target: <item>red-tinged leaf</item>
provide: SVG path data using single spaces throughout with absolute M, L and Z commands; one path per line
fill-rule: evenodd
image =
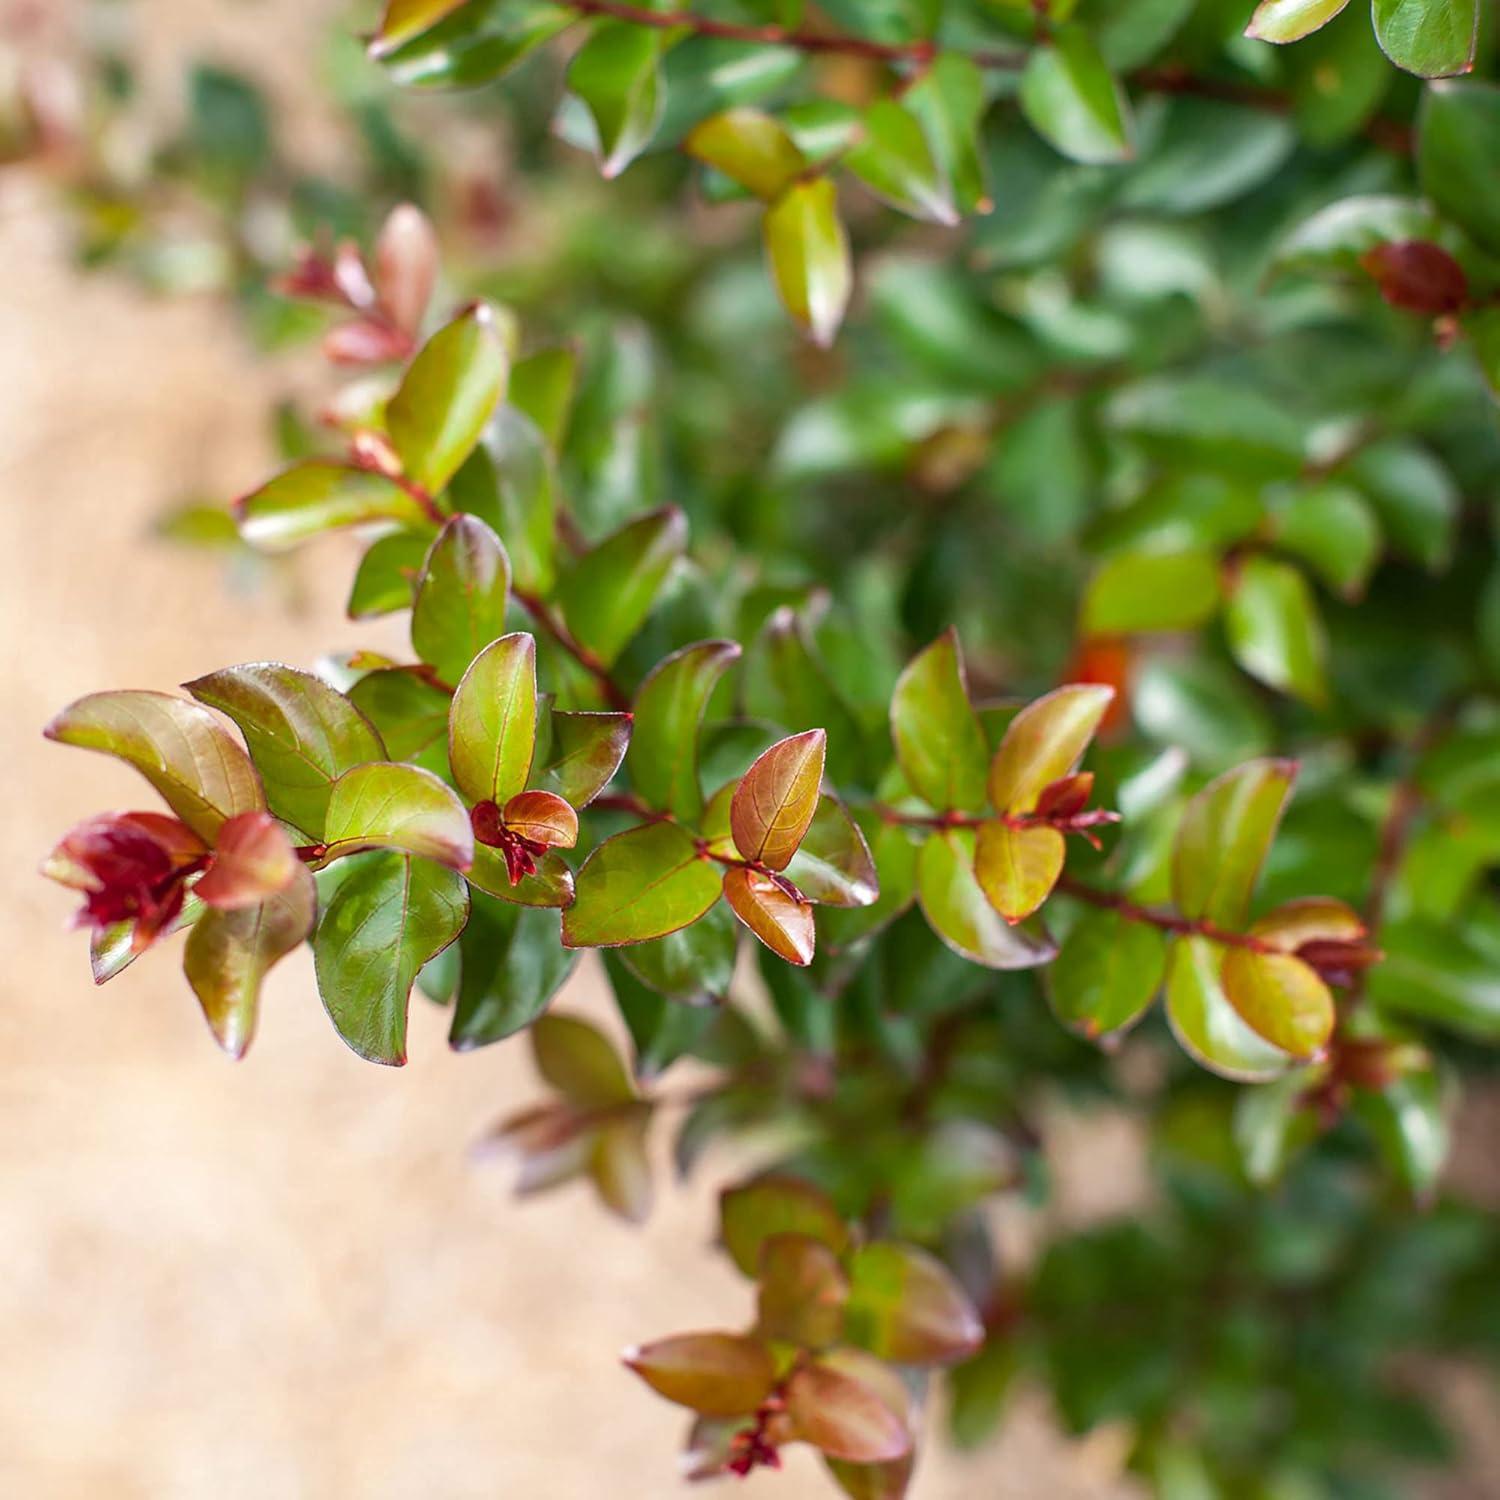
M 473 803 L 488 801 L 503 805 L 525 788 L 531 771 L 536 742 L 537 700 L 534 639 L 527 633 L 513 633 L 493 641 L 477 655 L 455 690 L 449 715 L 449 760 L 458 789 Z
M 723 892 L 733 912 L 755 936 L 775 953 L 789 963 L 804 966 L 811 962 L 815 952 L 815 924 L 811 906 L 787 893 L 769 876 L 740 867 L 730 867 L 723 876 Z
M 503 807 L 503 818 L 506 827 L 521 837 L 549 847 L 570 848 L 576 844 L 578 835 L 578 817 L 573 807 L 556 793 L 535 790 L 522 792 L 511 798 Z
M 662 822 L 644 825 L 608 839 L 593 852 L 577 875 L 576 899 L 563 918 L 563 942 L 568 947 L 616 946 L 663 936 L 697 921 L 720 896 L 721 884 L 717 866 L 700 856 L 694 838 L 675 824 Z
M 759 198 L 770 202 L 784 192 L 806 168 L 806 159 L 781 123 L 762 111 L 747 107 L 735 107 L 701 121 L 684 139 L 683 148 L 690 155 L 716 169 Z
M 1360 264 L 1376 283 L 1384 299 L 1392 306 L 1405 311 L 1432 317 L 1460 311 L 1468 301 L 1469 287 L 1466 273 L 1454 257 L 1436 244 L 1420 241 L 1386 242 L 1360 256 Z
M 1366 926 L 1361 916 L 1345 903 L 1329 897 L 1306 897 L 1287 902 L 1258 919 L 1249 930 L 1253 936 L 1282 951 L 1291 953 L 1310 942 L 1356 943 L 1366 937 Z
M 71 828 L 41 864 L 40 873 L 70 889 L 83 892 L 96 892 L 108 887 L 121 871 L 113 868 L 123 860 L 132 865 L 144 865 L 143 875 L 149 880 L 193 862 L 209 852 L 206 844 L 185 824 L 165 814 L 145 811 L 98 814 Z
M 241 535 L 249 545 L 267 550 L 286 549 L 325 532 L 376 521 L 387 521 L 431 532 L 432 522 L 421 504 L 389 476 L 328 460 L 310 460 L 283 471 L 258 490 L 237 500 L 235 508 Z
M 979 885 L 995 910 L 1010 923 L 1019 922 L 1036 911 L 1052 892 L 1062 872 L 1066 854 L 1064 836 L 1057 829 L 1041 826 L 1013 827 L 998 820 L 985 823 L 977 833 L 975 871 Z
M 48 724 L 43 732 L 51 740 L 116 756 L 139 770 L 194 833 L 211 842 L 224 822 L 237 814 L 266 807 L 261 784 L 245 751 L 207 710 L 187 700 L 156 692 L 121 691 L 92 694 L 73 703 Z
M 1283 1075 L 1293 1059 L 1263 1039 L 1242 1020 L 1224 992 L 1221 979 L 1224 957 L 1224 947 L 1202 937 L 1176 938 L 1170 945 L 1166 982 L 1166 1006 L 1168 1022 L 1183 1049 L 1209 1071 L 1233 1081 L 1249 1083 L 1266 1082 Z
M 846 1313 L 847 1337 L 879 1357 L 900 1364 L 926 1365 L 951 1363 L 970 1356 L 983 1342 L 983 1325 L 972 1303 L 947 1268 L 932 1255 L 910 1246 L 877 1241 L 858 1250 L 849 1263 L 850 1295 Z
M 699 738 L 702 719 L 715 688 L 726 669 L 742 655 L 740 645 L 730 640 L 710 640 L 685 647 L 662 660 L 648 675 L 636 696 L 629 762 L 630 779 L 638 795 L 648 806 L 670 812 L 680 820 L 695 824 L 704 810 L 698 771 Z
M 632 738 L 633 719 L 630 713 L 574 712 L 553 711 L 549 717 L 552 757 L 541 778 L 546 788 L 557 792 L 578 809 L 586 807 L 608 786 L 625 757 Z
M 732 835 L 742 857 L 776 870 L 784 869 L 796 852 L 815 814 L 820 794 L 826 747 L 826 733 L 816 728 L 777 742 L 757 758 L 740 782 L 732 798 L 730 813 Z
M 1258 875 L 1272 841 L 1295 779 L 1297 763 L 1285 760 L 1255 760 L 1228 771 L 1207 785 L 1189 801 L 1178 830 L 1173 858 L 1172 881 L 1174 900 L 1185 917 L 1206 919 L 1226 929 L 1235 930 L 1244 924 Z
M 915 1453 L 911 1452 L 899 1459 L 883 1464 L 852 1464 L 828 1458 L 827 1465 L 831 1476 L 850 1500 L 903 1500 L 908 1491 L 915 1466 Z
M 810 1184 L 792 1177 L 767 1176 L 724 1191 L 720 1200 L 721 1236 L 725 1248 L 743 1275 L 756 1276 L 765 1242 L 772 1236 L 787 1233 L 809 1237 L 841 1255 L 848 1242 L 848 1228 L 828 1197 Z
M 802 1348 L 821 1349 L 838 1341 L 843 1331 L 843 1310 L 849 1294 L 849 1282 L 836 1253 L 820 1241 L 802 1234 L 778 1234 L 765 1239 L 760 1253 L 757 1331 L 766 1338 L 793 1343 Z
M 1011 925 L 996 910 L 982 888 L 975 869 L 977 839 L 969 829 L 956 829 L 932 835 L 921 846 L 917 868 L 917 898 L 931 928 L 949 947 L 971 961 L 1002 970 L 1035 967 L 1049 962 L 1057 949 L 1044 935 Z
M 629 1350 L 623 1355 L 623 1362 L 664 1398 L 710 1417 L 728 1417 L 752 1414 L 769 1394 L 775 1380 L 775 1365 L 770 1351 L 762 1341 L 748 1336 L 716 1332 L 679 1335 Z
M 193 926 L 184 951 L 184 971 L 218 1043 L 231 1057 L 243 1057 L 255 1035 L 261 983 L 271 967 L 312 935 L 317 913 L 316 886 L 308 869 L 295 864 L 286 887 L 255 906 L 205 912 Z
M 1034 811 L 1044 790 L 1073 771 L 1092 739 L 1113 699 L 1113 689 L 1097 684 L 1073 684 L 1059 688 L 1021 710 L 1011 722 L 989 767 L 988 790 L 993 807 L 1001 813 L 1028 813 Z
M 786 868 L 786 874 L 809 902 L 838 907 L 869 907 L 879 899 L 880 887 L 875 861 L 862 831 L 837 796 L 824 792 L 796 854 Z
M 510 582 L 510 563 L 498 536 L 485 522 L 467 514 L 450 518 L 430 549 L 416 591 L 410 630 L 413 649 L 447 684 L 457 683 L 484 649 L 503 635 Z
M 257 905 L 291 884 L 300 865 L 287 834 L 268 812 L 239 813 L 221 827 L 210 865 L 195 887 L 195 894 L 208 905 L 227 911 Z
M 492 310 L 484 304 L 473 305 L 436 333 L 419 352 L 387 407 L 387 427 L 408 478 L 434 495 L 440 493 L 473 450 L 505 389 L 509 360 Z
M 842 322 L 853 288 L 852 260 L 847 234 L 839 215 L 836 188 L 827 177 L 794 182 L 768 210 L 763 224 L 766 248 L 777 290 L 790 315 L 821 347 L 831 346 Z
M 1481 14 L 1480 0 L 1373 0 L 1372 17 L 1376 38 L 1388 58 L 1399 68 L 1423 78 L 1442 78 L 1468 73 L 1473 67 L 1479 37 Z
M 1329 989 L 1310 966 L 1298 958 L 1286 953 L 1262 953 L 1239 947 L 1229 949 L 1221 974 L 1222 990 L 1238 1014 L 1257 1035 L 1297 1059 L 1316 1058 L 1327 1045 L 1335 1023 L 1335 1006 Z
M 348 771 L 333 786 L 328 806 L 325 862 L 370 849 L 391 849 L 433 860 L 459 871 L 467 871 L 474 862 L 475 846 L 468 813 L 452 790 L 433 774 L 413 765 L 377 762 Z
M 562 857 L 551 851 L 537 858 L 535 872 L 513 883 L 501 850 L 475 843 L 473 863 L 466 873 L 471 885 L 506 902 L 529 907 L 563 909 L 574 901 L 575 885 L 574 874 Z
M 830 1457 L 860 1464 L 892 1461 L 903 1457 L 912 1447 L 912 1436 L 899 1415 L 891 1410 L 871 1386 L 850 1375 L 820 1362 L 796 1370 L 787 1385 L 787 1409 L 798 1435 Z
M 408 336 L 416 336 L 432 296 L 439 264 L 439 250 L 436 233 L 427 215 L 411 204 L 402 204 L 391 212 L 381 229 L 375 247 L 375 284 L 382 306 L 399 329 Z M 454 9 L 448 0 L 407 0 L 424 11 Z
M 1093 772 L 1083 772 L 1063 777 L 1045 787 L 1037 800 L 1036 811 L 1041 818 L 1068 818 L 1082 812 L 1087 806 L 1092 795 L 1095 778 Z
M 608 1038 L 594 1025 L 574 1017 L 549 1014 L 539 1018 L 530 1030 L 535 1062 L 542 1077 L 578 1109 L 598 1110 L 632 1102 L 638 1097 L 623 1061 Z
M 1261 0 L 1246 29 L 1245 36 L 1279 44 L 1293 42 L 1319 29 L 1337 16 L 1349 0 Z
M 896 683 L 890 710 L 892 734 L 897 758 L 913 792 L 938 810 L 977 810 L 984 805 L 989 753 L 983 730 L 970 700 L 957 633 L 950 629 L 909 663 Z
M 608 1125 L 596 1134 L 590 1157 L 590 1174 L 605 1206 L 616 1215 L 630 1223 L 643 1223 L 649 1215 L 652 1199 L 652 1184 L 645 1142 L 646 1120 L 633 1118 Z

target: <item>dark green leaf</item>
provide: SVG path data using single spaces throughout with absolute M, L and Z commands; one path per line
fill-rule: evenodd
M 510 578 L 509 560 L 499 539 L 488 525 L 472 516 L 458 515 L 447 522 L 429 552 L 418 587 L 411 622 L 412 649 L 447 683 L 456 684 L 479 653 L 504 633 Z
M 713 640 L 686 647 L 662 660 L 649 674 L 636 696 L 628 762 L 632 784 L 648 806 L 670 812 L 688 824 L 695 824 L 704 809 L 698 769 L 698 745 L 701 722 L 714 689 L 723 673 L 740 657 L 740 647 L 733 641 Z

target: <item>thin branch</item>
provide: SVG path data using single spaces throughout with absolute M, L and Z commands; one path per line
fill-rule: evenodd
M 577 640 L 560 616 L 541 597 L 519 590 L 513 590 L 513 597 L 532 617 L 534 621 L 548 632 L 562 649 L 570 655 L 593 677 L 610 707 L 617 711 L 630 711 L 631 697 L 614 679 L 606 666 L 592 651 Z
M 1180 936 L 1200 936 L 1226 946 L 1243 948 L 1254 952 L 1271 953 L 1279 951 L 1270 943 L 1246 933 L 1228 931 L 1204 919 L 1190 919 L 1173 912 L 1142 906 L 1115 892 L 1098 889 L 1065 875 L 1059 880 L 1057 888 L 1062 893 L 1096 907 L 1115 911 L 1126 920 L 1147 924 Z

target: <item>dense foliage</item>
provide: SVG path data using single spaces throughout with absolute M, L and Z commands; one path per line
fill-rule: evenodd
M 1500 1027 L 1500 571 L 1492 540 L 1500 445 L 1500 87 L 1485 80 L 1495 40 L 1476 0 L 1274 0 L 707 2 L 692 13 L 594 0 L 392 0 L 368 44 L 396 91 L 366 72 L 349 94 L 372 154 L 367 178 L 314 191 L 281 160 L 259 95 L 229 74 L 199 72 L 190 129 L 132 186 L 104 144 L 126 90 L 84 130 L 33 88 L 15 114 L 15 149 L 61 158 L 90 258 L 216 270 L 273 342 L 311 327 L 351 379 L 308 426 L 284 414 L 289 465 L 235 504 L 236 544 L 273 554 L 351 528 L 365 544 L 348 598 L 356 620 L 410 611 L 410 653 L 215 669 L 176 694 L 101 691 L 62 711 L 47 734 L 134 764 L 169 810 L 103 814 L 67 834 L 45 872 L 83 894 L 99 982 L 184 926 L 186 977 L 222 1047 L 245 1053 L 266 970 L 306 942 L 334 1029 L 363 1058 L 402 1063 L 413 987 L 452 1009 L 451 1044 L 467 1050 L 528 1032 L 548 1097 L 498 1125 L 528 1192 L 586 1176 L 616 1213 L 649 1211 L 648 1133 L 669 1115 L 683 1172 L 718 1140 L 775 1127 L 779 1158 L 722 1196 L 722 1246 L 756 1289 L 739 1329 L 657 1338 L 626 1357 L 652 1389 L 692 1410 L 691 1473 L 747 1472 L 808 1441 L 851 1496 L 905 1494 L 933 1370 L 945 1367 L 955 1437 L 983 1438 L 1020 1371 L 1044 1376 L 1069 1427 L 1128 1421 L 1134 1467 L 1166 1496 L 1394 1495 L 1393 1464 L 1444 1451 L 1433 1417 L 1389 1381 L 1393 1350 L 1497 1346 L 1481 1291 L 1500 1250 L 1484 1215 L 1438 1196 L 1461 1072 L 1483 1073 Z M 1026 1272 L 999 1264 L 985 1207 L 1000 1194 L 1041 1192 L 1039 1106 L 1054 1094 L 1123 1099 L 1152 1124 L 1162 1194 L 1140 1220 L 1057 1242 Z M 519 171 L 487 195 L 439 178 L 445 115 L 399 91 L 487 83 L 478 110 L 506 118 Z M 634 1052 L 548 1005 L 588 948 L 598 950 Z M 197 256 L 172 255 L 160 194 L 187 186 L 198 206 Z M 588 182 L 544 130 L 546 118 L 619 183 Z M 432 222 L 402 196 L 425 196 L 462 253 L 445 275 Z M 173 529 L 222 539 L 222 514 L 194 508 Z M 278 254 L 299 225 L 312 241 L 272 285 Z

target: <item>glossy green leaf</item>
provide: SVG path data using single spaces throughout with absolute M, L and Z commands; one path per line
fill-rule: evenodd
M 1218 608 L 1220 593 L 1218 561 L 1212 553 L 1197 548 L 1178 551 L 1121 552 L 1105 560 L 1093 574 L 1084 597 L 1081 620 L 1081 629 L 1089 635 L 1114 635 L 1194 629 L 1207 621 Z
M 526 787 L 532 767 L 537 731 L 536 651 L 534 639 L 526 633 L 514 633 L 495 640 L 476 657 L 459 684 L 452 701 L 449 723 L 449 759 L 458 788 L 472 804 L 488 800 L 502 807 Z
M 586 42 L 575 55 L 568 71 L 568 85 L 573 95 L 585 106 L 592 128 L 592 145 L 604 177 L 617 177 L 650 143 L 660 120 L 665 94 L 660 75 L 662 33 L 648 28 L 607 19 L 596 24 Z
M 550 758 L 541 778 L 543 786 L 560 794 L 576 808 L 584 808 L 608 786 L 625 757 L 632 738 L 633 718 L 627 713 L 553 712 L 550 716 Z
M 1321 706 L 1326 699 L 1325 662 L 1327 647 L 1316 605 L 1303 573 L 1293 566 L 1258 554 L 1245 559 L 1231 570 L 1225 609 L 1225 629 L 1230 648 L 1240 666 L 1267 685 L 1292 694 L 1315 706 Z
M 720 897 L 720 868 L 699 855 L 693 837 L 677 825 L 663 822 L 643 825 L 601 843 L 578 872 L 575 903 L 564 913 L 563 940 L 568 947 L 614 946 L 663 936 L 697 920 Z
M 1346 472 L 1370 501 L 1393 548 L 1420 561 L 1433 572 L 1446 565 L 1452 554 L 1462 498 L 1449 471 L 1423 447 L 1397 438 L 1369 445 L 1351 461 Z
M 933 155 L 921 124 L 905 104 L 890 98 L 877 100 L 865 112 L 860 140 L 843 156 L 844 165 L 879 197 L 902 212 L 936 223 L 950 225 L 959 222 L 952 194 Z
M 552 458 L 543 435 L 529 418 L 510 405 L 502 405 L 487 424 L 479 443 L 453 478 L 447 493 L 454 509 L 479 518 L 493 529 L 505 546 L 518 592 L 544 596 L 550 593 L 556 578 L 556 497 Z
M 350 769 L 334 783 L 328 804 L 324 838 L 327 861 L 370 849 L 396 850 L 436 861 L 458 871 L 468 870 L 474 859 L 474 843 L 468 815 L 454 792 L 435 775 L 410 764 L 377 762 Z
M 415 588 L 430 544 L 428 537 L 421 533 L 402 531 L 380 538 L 364 554 L 356 574 L 345 611 L 351 619 L 362 620 L 412 607 Z
M 578 350 L 567 344 L 538 350 L 517 361 L 512 368 L 507 397 L 510 407 L 528 419 L 540 433 L 553 453 L 561 450 L 578 381 Z
M 1424 78 L 1440 78 L 1469 72 L 1474 63 L 1480 24 L 1480 0 L 1373 0 L 1372 12 L 1375 34 L 1383 51 L 1397 67 Z
M 424 508 L 395 481 L 385 475 L 326 460 L 310 460 L 283 471 L 265 485 L 235 502 L 240 532 L 246 542 L 266 550 L 286 549 L 328 531 L 371 522 L 388 521 L 430 532 L 432 524 Z
M 551 850 L 536 859 L 536 873 L 523 877 L 516 885 L 511 882 L 504 858 L 497 849 L 476 842 L 472 866 L 465 872 L 471 885 L 503 901 L 529 907 L 560 909 L 568 907 L 574 899 L 575 885 L 572 869 L 560 855 Z
M 984 156 L 980 144 L 980 127 L 987 105 L 984 74 L 970 58 L 953 51 L 940 54 L 904 91 L 903 102 L 922 124 L 941 176 L 951 192 L 956 209 L 962 214 L 990 211 Z
M 538 1020 L 530 1032 L 537 1067 L 543 1078 L 574 1107 L 586 1111 L 606 1109 L 633 1101 L 637 1096 L 624 1064 L 611 1041 L 593 1025 L 573 1016 L 547 1015 Z
M 257 905 L 205 912 L 191 928 L 184 952 L 184 971 L 218 1043 L 233 1058 L 243 1057 L 255 1035 L 261 984 L 269 969 L 311 935 L 317 915 L 316 889 L 311 873 L 300 865 L 290 885 Z
M 315 841 L 322 839 L 332 784 L 345 772 L 367 762 L 385 760 L 386 750 L 372 725 L 349 699 L 312 674 L 276 663 L 256 663 L 221 670 L 184 684 L 197 700 L 229 716 L 241 730 L 262 781 L 270 810 Z
M 1300 1069 L 1276 1081 L 1241 1090 L 1235 1103 L 1234 1134 L 1247 1177 L 1256 1187 L 1267 1188 L 1277 1182 L 1294 1154 L 1319 1136 L 1320 1124 L 1312 1095 L 1321 1081 L 1322 1069 Z
M 679 1335 L 625 1351 L 623 1361 L 655 1391 L 668 1400 L 708 1416 L 729 1417 L 752 1414 L 770 1392 L 777 1372 L 770 1350 L 761 1340 L 743 1335 L 715 1332 Z
M 1180 823 L 1173 859 L 1172 885 L 1175 904 L 1189 918 L 1204 918 L 1231 931 L 1241 928 L 1247 916 L 1256 881 L 1277 829 L 1296 774 L 1296 762 L 1268 759 L 1252 761 L 1219 776 L 1190 800 Z
M 1088 33 L 1080 28 L 1065 27 L 1055 30 L 1047 42 L 1033 50 L 1021 78 L 1019 99 L 1028 122 L 1058 151 L 1076 161 L 1097 164 L 1124 161 L 1133 154 L 1133 126 L 1128 101 Z
M 1112 688 L 1097 684 L 1067 684 L 1024 707 L 1009 724 L 988 772 L 988 790 L 992 805 L 1001 813 L 1028 813 L 1034 811 L 1042 791 L 1075 769 L 1115 696 Z
M 1488 1043 L 1500 1039 L 1500 979 L 1491 953 L 1465 933 L 1455 933 L 1450 925 L 1414 919 L 1388 925 L 1381 931 L 1379 941 L 1386 958 L 1368 973 L 1367 992 L 1380 1009 L 1396 1015 L 1426 1021 Z
M 821 1191 L 796 1177 L 768 1176 L 725 1190 L 720 1197 L 721 1236 L 724 1247 L 739 1270 L 748 1277 L 757 1275 L 764 1246 L 773 1236 L 787 1234 L 805 1236 L 842 1255 L 848 1241 L 847 1227 L 830 1200 Z
M 1263 953 L 1232 947 L 1226 955 L 1220 979 L 1223 992 L 1239 1015 L 1256 1034 L 1296 1059 L 1310 1059 L 1319 1056 L 1332 1034 L 1335 1017 L 1333 997 L 1313 968 L 1287 953 Z
M 731 912 L 724 905 L 715 905 L 696 922 L 660 938 L 620 949 L 619 961 L 649 989 L 679 1004 L 722 1003 L 728 996 L 738 945 L 738 929 Z
M 418 587 L 411 622 L 412 649 L 447 683 L 456 684 L 480 652 L 504 633 L 510 578 L 509 560 L 499 539 L 487 524 L 470 515 L 457 515 L 447 523 L 430 549 Z
M 820 797 L 827 736 L 822 729 L 813 729 L 777 742 L 758 757 L 741 780 L 733 795 L 730 812 L 732 834 L 741 856 L 777 871 L 785 868 L 795 853 L 813 818 Z
M 389 758 L 416 763 L 438 775 L 447 775 L 447 739 L 451 696 L 409 669 L 377 669 L 359 679 L 349 690 L 349 699 L 379 733 Z
M 759 110 L 741 106 L 704 119 L 689 134 L 683 144 L 690 155 L 721 172 L 754 195 L 768 201 L 779 197 L 807 167 L 806 158 L 777 119 Z
M 931 835 L 922 846 L 917 866 L 917 899 L 932 930 L 956 953 L 984 966 L 1003 970 L 1035 967 L 1050 961 L 1057 949 L 1043 935 L 1008 923 L 991 904 L 975 873 L 976 841 L 972 830 L 956 829 Z
M 661 661 L 647 677 L 636 696 L 628 768 L 634 789 L 648 806 L 666 811 L 693 825 L 704 810 L 697 764 L 700 725 L 715 687 L 725 671 L 742 654 L 738 643 L 726 640 L 711 640 L 682 648 Z
M 897 759 L 913 791 L 938 811 L 980 809 L 984 804 L 990 750 L 970 700 L 957 632 L 950 630 L 914 658 L 900 675 L 891 700 L 890 721 Z
M 611 666 L 651 613 L 672 570 L 687 545 L 687 522 L 681 510 L 668 506 L 643 516 L 610 535 L 583 555 L 561 579 L 559 596 L 566 622 L 575 639 L 607 666 Z
M 985 823 L 978 832 L 975 851 L 975 877 L 991 905 L 1008 922 L 1015 923 L 1036 912 L 1051 893 L 1063 871 L 1066 852 L 1064 836 L 1057 829 L 1043 826 L 1013 827 L 998 820 Z
M 325 1008 L 342 1038 L 359 1055 L 371 1061 L 400 1066 L 406 1061 L 406 1019 L 412 985 L 421 968 L 458 937 L 468 917 L 468 890 L 462 877 L 436 863 L 391 852 L 379 852 L 357 860 L 340 884 L 318 926 L 313 944 L 318 986 Z
M 393 80 L 403 86 L 439 88 L 474 87 L 499 77 L 532 51 L 577 21 L 578 12 L 543 0 L 468 0 L 442 20 L 377 52 Z M 416 15 L 423 4 L 442 5 L 447 0 L 412 0 L 412 15 Z
M 1173 939 L 1169 953 L 1166 986 L 1166 1003 L 1168 1022 L 1183 1049 L 1204 1067 L 1222 1077 L 1245 1083 L 1265 1082 L 1282 1075 L 1293 1059 L 1260 1037 L 1240 1017 L 1225 994 L 1220 979 L 1226 950 L 1201 936 Z
M 1055 960 L 1046 971 L 1047 989 L 1053 1012 L 1061 1023 L 1092 1041 L 1109 1037 L 1133 1025 L 1150 1006 L 1163 982 L 1168 950 L 1164 933 L 1149 924 L 1125 920 L 1117 911 L 1100 909 L 1086 911 L 1066 934 Z
M 785 869 L 788 878 L 807 899 L 815 903 L 847 908 L 870 907 L 880 896 L 879 875 L 864 833 L 835 795 L 823 793 L 798 849 Z
M 903 1421 L 870 1386 L 837 1369 L 816 1362 L 797 1369 L 787 1384 L 787 1410 L 797 1435 L 830 1457 L 860 1464 L 870 1464 L 902 1458 L 912 1447 L 912 1438 Z
M 1380 553 L 1381 529 L 1368 503 L 1351 487 L 1330 482 L 1301 495 L 1275 519 L 1277 546 L 1305 560 L 1329 586 L 1351 599 L 1360 596 Z
M 1349 0 L 1260 0 L 1246 30 L 1245 35 L 1274 43 L 1287 43 L 1296 41 L 1325 25 L 1343 10 Z
M 187 700 L 147 690 L 94 693 L 76 701 L 50 721 L 43 731 L 50 740 L 111 755 L 135 767 L 155 787 L 178 817 L 203 839 L 212 842 L 221 824 L 235 815 L 264 808 L 265 800 L 259 779 L 245 751 L 207 710 Z
M 492 309 L 476 303 L 437 332 L 417 355 L 385 410 L 390 437 L 408 478 L 434 496 L 442 491 L 473 451 L 505 389 L 509 361 Z
M 1421 190 L 1445 214 L 1490 252 L 1500 254 L 1500 186 L 1493 167 L 1500 152 L 1500 85 L 1478 79 L 1436 83 L 1423 91 L 1419 118 L 1417 164 Z
M 831 346 L 837 334 L 853 291 L 853 269 L 847 234 L 839 214 L 836 188 L 827 177 L 795 182 L 766 212 L 764 227 L 765 245 L 776 287 L 790 316 L 819 346 Z
M 454 1050 L 465 1051 L 499 1042 L 533 1024 L 574 970 L 577 956 L 560 945 L 560 921 L 554 910 L 496 901 L 481 891 L 472 894 L 472 913 L 458 944 L 460 964 L 459 984 L 449 1041 Z
M 850 1288 L 845 1320 L 849 1339 L 878 1356 L 898 1364 L 924 1365 L 952 1363 L 972 1355 L 983 1341 L 983 1327 L 975 1308 L 951 1272 L 935 1257 L 912 1246 L 873 1242 L 856 1251 L 848 1263 Z

